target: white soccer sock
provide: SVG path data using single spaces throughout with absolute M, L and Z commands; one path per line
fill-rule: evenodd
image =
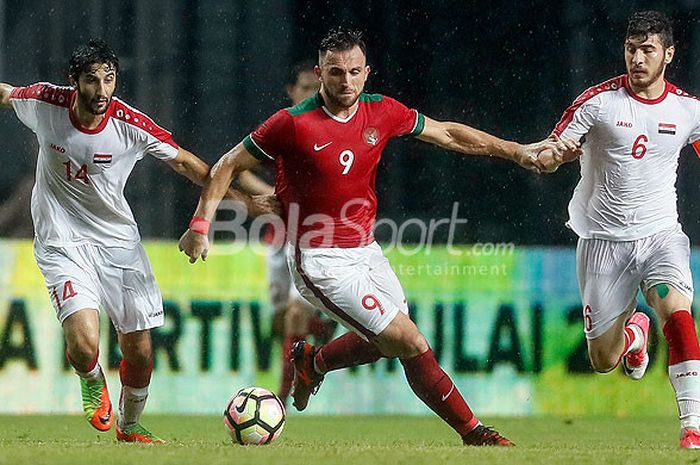
M 670 381 L 675 391 L 677 400 L 680 420 L 682 428 L 691 428 L 700 429 L 700 360 L 688 360 L 668 367 L 668 371 Z
M 101 377 L 102 375 L 101 367 L 99 363 L 97 363 L 93 369 L 87 372 L 81 372 L 75 369 L 75 373 L 80 377 L 87 380 L 95 380 Z
M 119 424 L 120 428 L 127 428 L 134 425 L 138 422 L 143 411 L 148 397 L 148 386 L 142 388 L 138 388 L 127 386 L 122 386 L 119 407 Z

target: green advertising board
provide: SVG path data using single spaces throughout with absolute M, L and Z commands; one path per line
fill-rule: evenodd
M 666 377 L 666 347 L 654 319 L 650 339 L 651 367 L 644 379 L 635 383 L 617 371 L 607 375 L 592 374 L 588 364 L 582 330 L 580 301 L 575 274 L 575 250 L 566 248 L 480 247 L 474 245 L 386 252 L 405 290 L 413 318 L 426 336 L 444 369 L 451 374 L 465 397 L 479 414 L 498 415 L 675 415 L 674 395 Z M 240 388 L 255 384 L 275 390 L 279 379 L 280 341 L 271 337 L 271 311 L 267 290 L 264 250 L 259 246 L 226 246 L 219 243 L 207 261 L 191 265 L 172 242 L 152 242 L 145 244 L 165 301 L 166 325 L 153 333 L 157 359 L 148 406 L 149 412 L 220 413 L 227 399 Z M 2 283 L 0 301 L 0 413 L 39 413 L 80 412 L 79 383 L 66 363 L 61 332 L 28 241 L 4 241 L 0 243 Z M 407 386 L 397 360 L 382 360 L 374 365 L 330 373 L 305 414 L 372 413 L 429 413 Z M 117 399 L 119 354 L 109 322 L 104 320 L 101 360 L 107 370 L 112 397 Z M 696 277 L 700 262 L 692 261 Z

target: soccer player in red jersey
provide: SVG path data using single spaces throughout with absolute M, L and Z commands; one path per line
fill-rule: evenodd
M 313 335 L 316 341 L 327 342 L 338 324 L 334 320 L 321 318 L 319 311 L 302 296 L 294 285 L 286 259 L 285 238 L 283 233 L 269 226 L 265 233 L 264 241 L 268 244 L 267 266 L 269 294 L 273 309 L 273 334 L 282 334 L 281 369 L 280 385 L 276 393 L 285 405 L 292 386 L 294 370 L 290 356 L 292 346 L 297 342 L 304 340 L 308 335 Z M 313 61 L 305 61 L 297 64 L 292 69 L 286 91 L 293 105 L 297 105 L 317 92 L 320 87 L 320 82 L 315 74 Z M 269 161 L 256 166 L 254 170 L 242 172 L 238 178 L 238 185 L 247 193 L 257 195 L 272 194 L 275 188 L 267 183 L 274 180 L 274 164 Z
M 0 83 L 0 108 L 13 109 L 19 119 L 37 135 L 39 146 L 36 177 L 31 205 L 35 233 L 34 253 L 66 340 L 66 356 L 80 378 L 83 411 L 90 424 L 100 431 L 108 431 L 113 423 L 113 411 L 104 374 L 99 362 L 99 307 L 103 307 L 117 331 L 119 346 L 123 355 L 119 370 L 122 385 L 116 433 L 118 441 L 155 443 L 163 442 L 139 423 L 147 399 L 153 364 L 150 330 L 164 324 L 162 299 L 149 262 L 141 243 L 138 228 L 124 195 L 125 184 L 136 163 L 147 154 L 165 162 L 175 171 L 201 185 L 209 172 L 207 164 L 174 142 L 170 133 L 157 125 L 147 116 L 114 96 L 119 70 L 119 58 L 103 40 L 93 39 L 73 50 L 70 60 L 70 88 L 42 82 L 22 88 Z M 232 191 L 226 195 L 244 201 L 260 213 L 268 213 L 246 196 Z
M 408 309 L 401 285 L 372 235 L 376 212 L 375 177 L 381 153 L 390 138 L 409 135 L 439 146 L 467 154 L 500 156 L 530 169 L 538 169 L 537 155 L 545 148 L 562 149 L 562 142 L 547 140 L 529 146 L 503 140 L 462 124 L 432 120 L 389 97 L 362 93 L 370 69 L 366 62 L 365 45 L 359 33 L 340 30 L 332 32 L 321 42 L 316 73 L 321 83 L 320 92 L 294 107 L 278 111 L 249 136 L 222 157 L 212 169 L 189 228 L 181 238 L 180 247 L 193 261 L 208 254 L 208 228 L 223 194 L 234 176 L 264 160 L 274 160 L 277 168 L 276 193 L 282 204 L 288 232 L 288 260 L 297 286 L 302 295 L 351 331 L 319 348 L 300 341 L 292 349 L 295 367 L 294 404 L 299 411 L 305 409 L 310 395 L 318 389 L 325 373 L 342 368 L 373 362 L 382 357 L 399 357 L 410 387 L 423 402 L 444 420 L 470 445 L 513 445 L 510 441 L 479 422 L 448 375 L 441 369 L 425 338 L 408 316 Z
M 690 265 L 690 244 L 678 221 L 676 175 L 681 148 L 690 144 L 700 155 L 700 101 L 665 80 L 665 72 L 675 53 L 671 21 L 659 11 L 637 12 L 630 18 L 624 44 L 627 73 L 589 88 L 574 101 L 555 128 L 554 133 L 569 139 L 586 138 L 583 155 L 580 159 L 581 178 L 569 205 L 570 220 L 566 223 L 579 237 L 577 249 L 577 272 L 582 298 L 584 328 L 592 367 L 599 372 L 609 372 L 621 364 L 625 373 L 634 379 L 641 379 L 648 365 L 647 343 L 650 321 L 645 313 L 636 311 L 637 293 L 641 289 L 648 304 L 655 309 L 669 346 L 668 376 L 676 394 L 680 423 L 680 448 L 700 448 L 700 348 L 692 315 L 693 283 Z M 576 156 L 555 160 L 552 154 L 544 150 L 540 155 L 548 172 Z

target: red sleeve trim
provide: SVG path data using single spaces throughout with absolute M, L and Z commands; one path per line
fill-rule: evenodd
M 163 128 L 157 125 L 153 120 L 143 113 L 129 106 L 118 99 L 113 98 L 113 106 L 112 117 L 143 130 L 160 141 L 168 144 L 179 150 L 179 146 L 173 141 L 171 133 Z
M 698 140 L 694 142 L 693 141 L 692 145 L 695 151 L 697 156 L 700 157 L 700 140 Z
M 558 136 L 562 134 L 571 122 L 573 120 L 575 112 L 586 102 L 592 98 L 606 91 L 614 91 L 624 87 L 624 75 L 622 75 L 604 82 L 595 86 L 590 87 L 576 98 L 572 104 L 572 105 L 567 108 L 552 132 Z
M 61 107 L 68 108 L 70 104 L 71 96 L 74 92 L 73 88 L 56 86 L 49 83 L 39 83 L 24 87 L 14 87 L 9 98 L 14 99 L 21 99 L 25 100 L 30 99 L 37 100 Z

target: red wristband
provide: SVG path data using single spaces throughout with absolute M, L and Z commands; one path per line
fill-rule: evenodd
M 209 221 L 202 217 L 194 216 L 191 220 L 189 224 L 189 229 L 194 232 L 205 235 L 207 235 L 209 231 L 211 225 L 210 221 Z

